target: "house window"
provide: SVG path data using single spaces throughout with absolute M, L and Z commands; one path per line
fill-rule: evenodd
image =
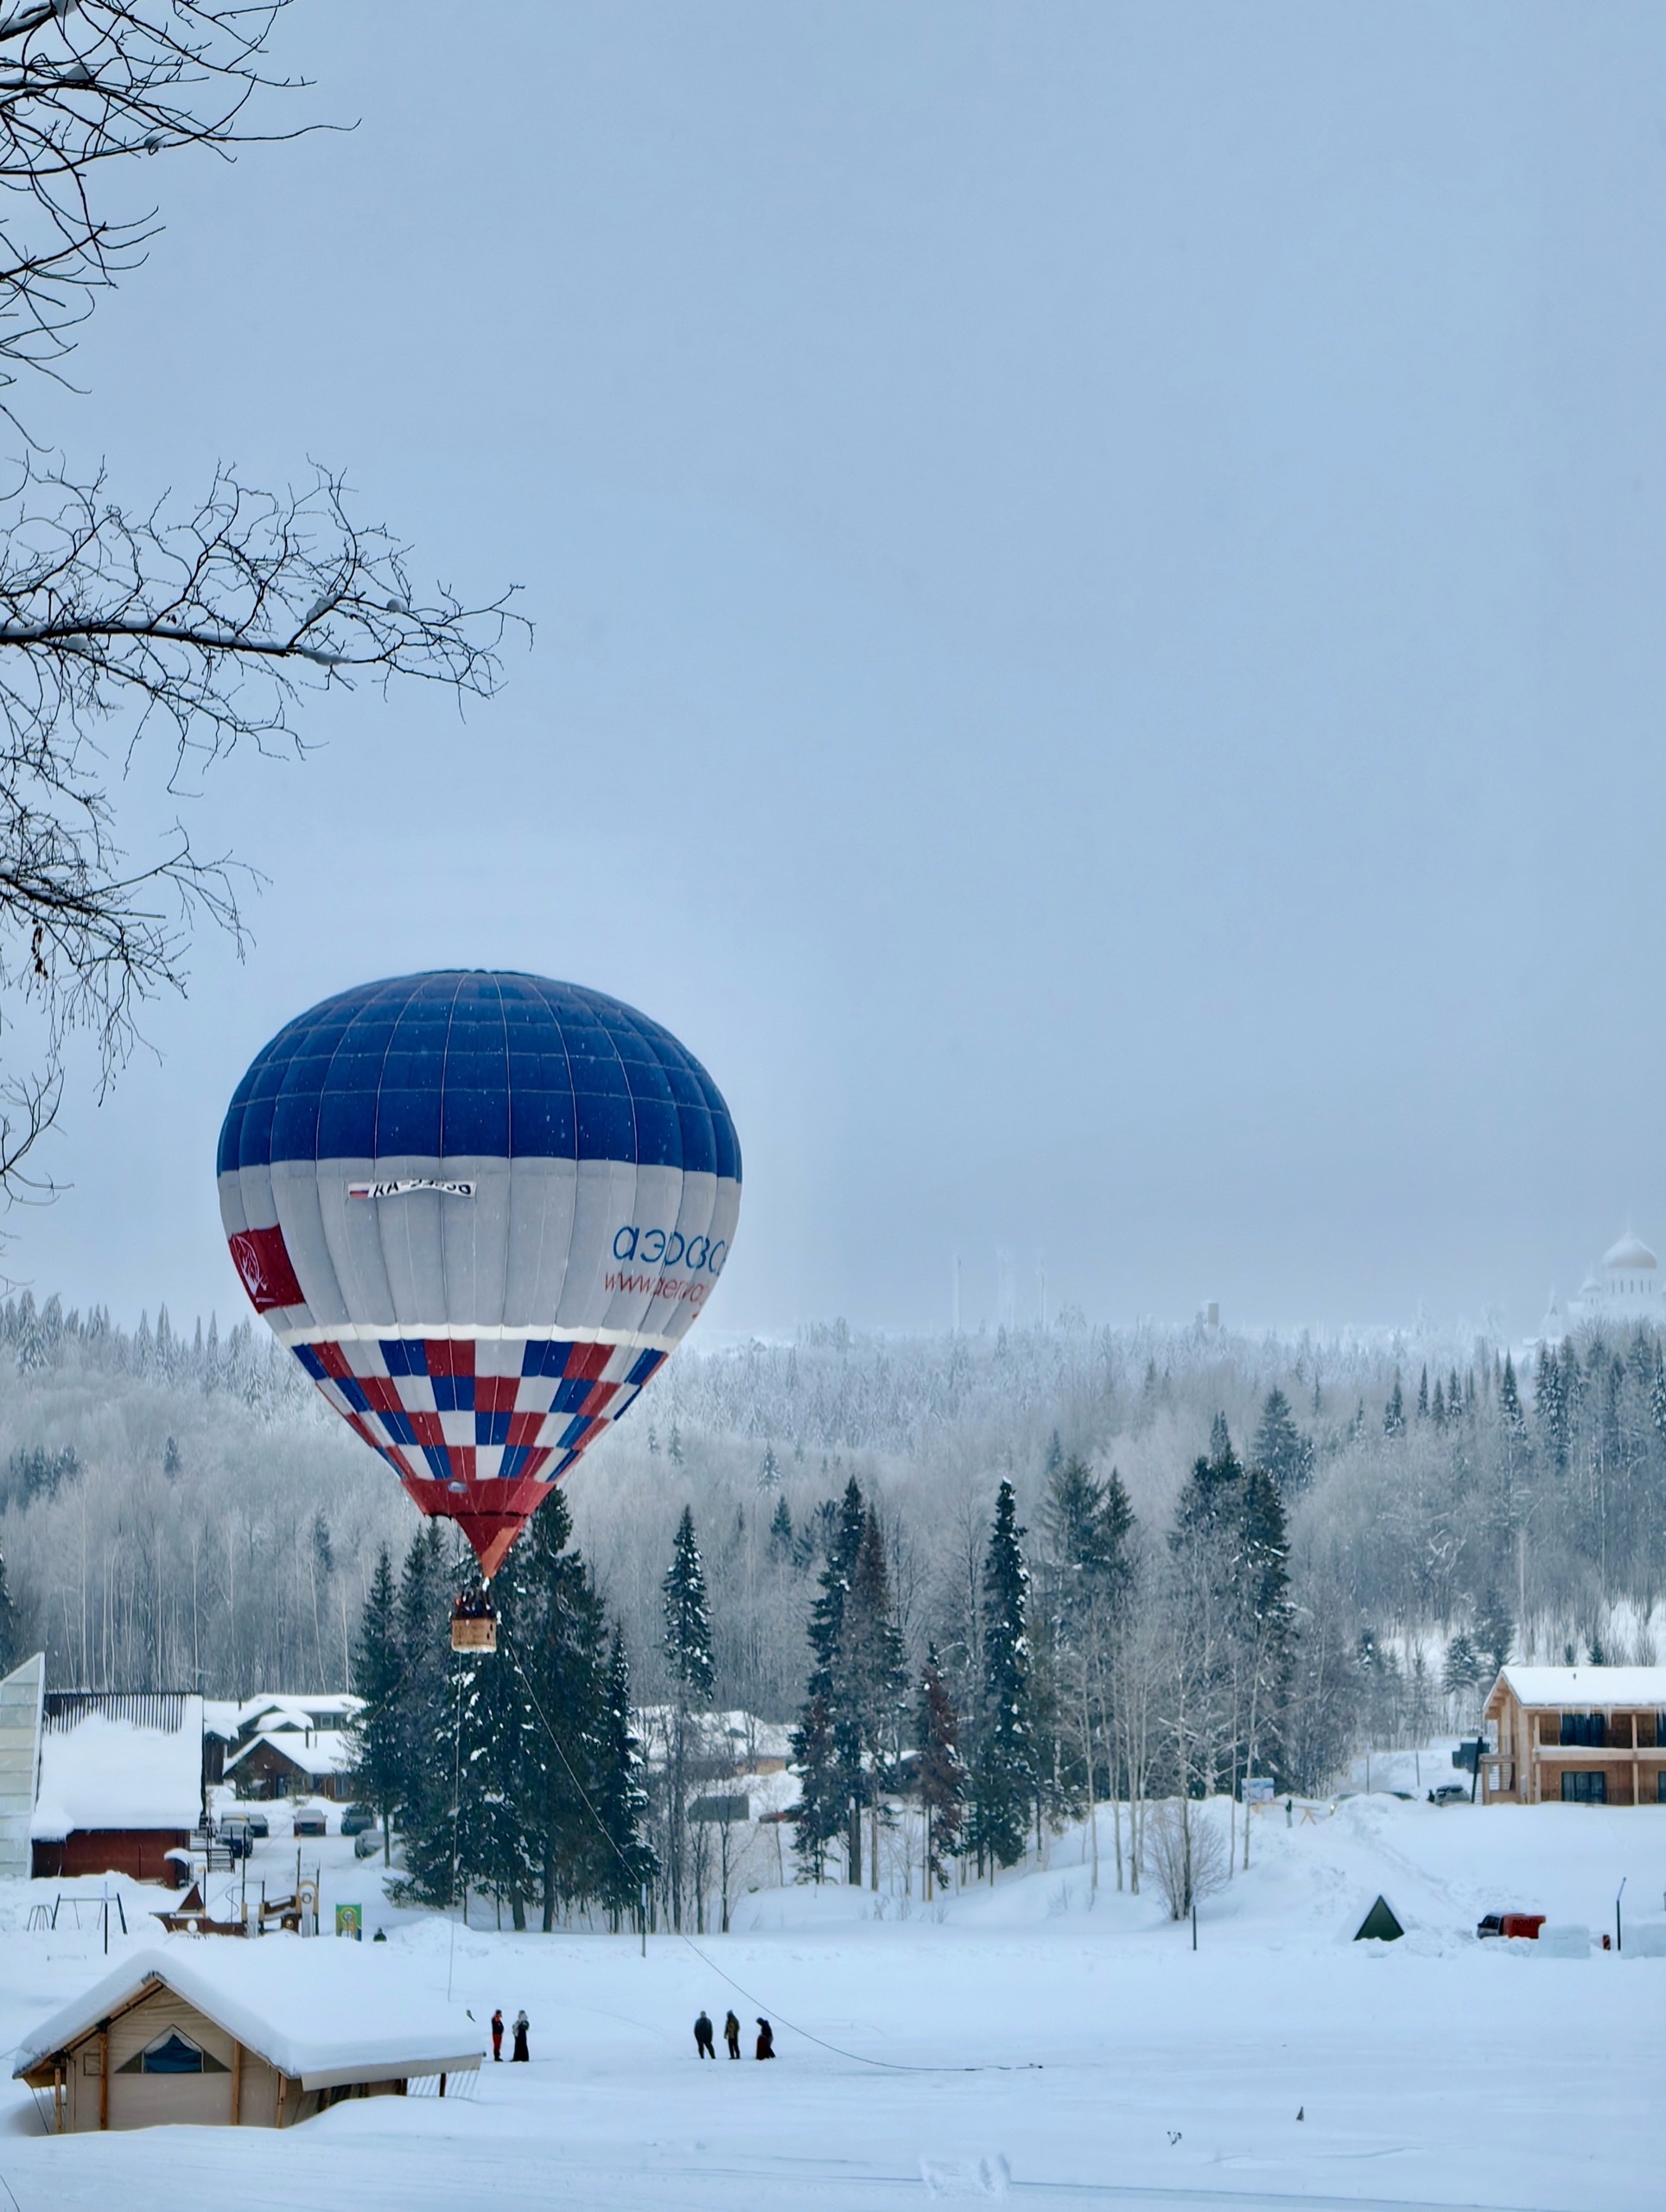
M 1656 1789 L 1657 1802 L 1666 1804 L 1666 1770 L 1662 1770 L 1656 1774 Z
M 1566 1772 L 1561 1777 L 1561 1802 L 1580 1803 L 1606 1803 L 1606 1775 L 1601 1772 Z
M 1561 1716 L 1561 1745 L 1570 1747 L 1603 1748 L 1606 1742 L 1605 1716 L 1599 1713 L 1565 1713 Z
M 174 2075 L 226 2072 L 225 2065 L 187 2038 L 174 2026 L 121 2066 L 119 2072 Z

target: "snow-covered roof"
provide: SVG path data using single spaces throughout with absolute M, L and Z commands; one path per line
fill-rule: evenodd
M 288 1730 L 264 1731 L 252 1737 L 226 1761 L 224 1772 L 228 1777 L 262 1745 L 268 1745 L 308 1775 L 323 1776 L 343 1772 L 353 1764 L 353 1748 L 340 1730 L 300 1732 Z
M 234 1700 L 205 1699 L 203 1702 L 203 1727 L 205 1735 L 212 1735 L 228 1741 L 232 1740 L 238 1732 L 241 1711 L 240 1704 Z
M 312 2089 L 336 2083 L 474 2069 L 482 2056 L 480 2035 L 460 2008 L 445 2004 L 385 1947 L 286 1936 L 216 1945 L 181 1936 L 138 1952 L 29 2031 L 15 2053 L 14 2078 L 22 2075 L 140 1995 L 150 1980 L 157 1980 L 273 2066 Z
M 74 1830 L 153 1829 L 192 1831 L 201 1811 L 201 1699 L 188 1695 L 183 1699 L 184 1723 L 176 1730 L 143 1726 L 93 1711 L 77 1717 L 71 1725 L 49 1724 L 41 1738 L 39 1785 L 29 1830 L 32 1839 L 61 1840 Z
M 1654 1269 L 1657 1264 L 1656 1255 L 1636 1236 L 1628 1232 L 1603 1255 L 1603 1264 L 1606 1268 L 1636 1270 Z
M 1511 1664 L 1504 1668 L 1498 1681 L 1507 1683 L 1521 1704 L 1555 1709 L 1624 1707 L 1666 1710 L 1666 1666 L 1615 1666 L 1541 1667 Z
M 257 1727 L 268 1732 L 284 1728 L 302 1729 L 333 1724 L 345 1727 L 362 1707 L 363 1700 L 349 1693 L 333 1693 L 311 1695 L 264 1693 L 244 1701 L 237 1710 L 237 1732 L 243 1733 Z

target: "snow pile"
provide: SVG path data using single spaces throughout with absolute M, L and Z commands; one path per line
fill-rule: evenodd
M 29 2031 L 16 2050 L 13 2069 L 20 2075 L 135 1995 L 154 1976 L 280 2070 L 313 2088 L 338 2082 L 476 2066 L 482 2055 L 482 2038 L 462 2009 L 441 2001 L 386 1948 L 289 1936 L 215 1943 L 183 1936 L 144 1948 Z
M 35 1840 L 60 1840 L 75 1830 L 140 1829 L 193 1830 L 200 1817 L 202 1795 L 200 1700 L 188 1698 L 186 1723 L 177 1731 L 141 1726 L 125 1719 L 91 1712 L 64 1729 L 49 1725 L 41 1739 L 39 1788 L 29 1833 Z

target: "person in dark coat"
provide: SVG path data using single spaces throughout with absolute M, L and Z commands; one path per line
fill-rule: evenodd
M 693 2025 L 697 2057 L 715 2059 L 714 2034 L 713 2024 L 703 2008 Z
M 530 2063 L 528 2039 L 530 2023 L 524 2009 L 518 2011 L 513 2024 L 513 2043 L 512 2062 Z
M 723 2030 L 729 2058 L 733 2060 L 739 2060 L 741 2054 L 740 2046 L 741 2025 L 737 2017 L 731 2008 L 726 2015 Z
M 505 2025 L 501 2008 L 496 2008 L 492 2017 L 490 2028 L 493 2062 L 501 2063 L 501 2048 L 505 2030 Z
M 756 2044 L 756 2058 L 760 2061 L 774 2058 L 772 2026 L 766 2019 L 760 2017 L 756 2024 L 759 2031 Z

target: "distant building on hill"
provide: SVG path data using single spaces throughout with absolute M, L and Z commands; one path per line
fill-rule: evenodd
M 1642 1240 L 1628 1230 L 1605 1253 L 1599 1263 L 1587 1275 L 1569 1307 L 1569 1318 L 1575 1322 L 1666 1326 L 1666 1300 L 1663 1295 L 1656 1255 Z
M 1485 1802 L 1536 1804 L 1549 1802 L 1628 1805 L 1666 1804 L 1666 1667 L 1539 1667 L 1511 1665 L 1502 1669 L 1485 1706 L 1485 1726 L 1493 1748 L 1481 1757 L 1481 1789 Z

